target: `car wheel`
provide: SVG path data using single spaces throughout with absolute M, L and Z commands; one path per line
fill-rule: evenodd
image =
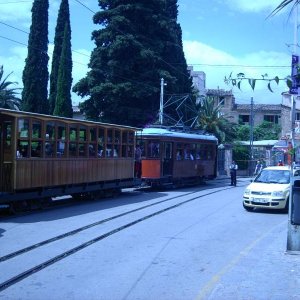
M 250 211 L 249 212 L 254 210 L 254 207 L 250 207 L 246 206 L 243 202 L 243 206 L 246 211 Z

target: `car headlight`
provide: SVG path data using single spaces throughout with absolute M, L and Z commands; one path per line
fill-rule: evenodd
M 244 195 L 249 196 L 250 194 L 250 189 L 248 188 L 246 188 L 244 192 Z
M 284 196 L 284 192 L 282 191 L 274 191 L 273 193 L 272 191 L 272 196 L 275 197 L 283 197 Z

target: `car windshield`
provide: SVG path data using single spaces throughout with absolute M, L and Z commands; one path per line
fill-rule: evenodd
M 290 171 L 286 170 L 268 170 L 265 169 L 255 178 L 254 182 L 271 183 L 286 184 L 290 183 Z

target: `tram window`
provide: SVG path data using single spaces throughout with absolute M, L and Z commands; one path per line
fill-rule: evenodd
M 11 147 L 11 138 L 12 130 L 12 126 L 11 122 L 5 122 L 4 127 L 4 141 L 5 141 L 4 145 L 5 149 L 10 149 Z
M 196 160 L 202 159 L 201 158 L 200 150 L 200 146 L 198 143 L 196 146 L 196 158 L 195 156 Z
M 128 143 L 128 132 L 127 131 L 123 131 L 122 136 L 122 143 L 124 144 Z
M 145 157 L 146 156 L 145 149 L 145 141 L 143 140 L 138 140 L 137 143 L 140 147 L 141 151 L 141 157 Z
M 64 137 L 63 139 L 57 142 L 57 156 L 60 157 L 65 155 L 65 144 Z
M 91 142 L 95 142 L 96 140 L 96 128 L 90 128 L 89 133 L 90 131 L 89 140 Z
M 133 144 L 134 142 L 134 132 L 129 131 L 131 132 L 128 133 L 128 142 L 129 144 Z
M 115 144 L 119 144 L 121 141 L 120 140 L 121 134 L 119 130 L 115 130 L 114 141 Z
M 113 156 L 114 157 L 118 157 L 119 155 L 119 145 L 114 145 Z
M 31 142 L 31 157 L 42 157 L 42 142 L 38 141 L 35 141 Z
M 106 156 L 109 157 L 113 157 L 113 153 L 114 153 L 112 144 L 113 138 L 113 130 L 109 129 L 108 131 L 107 129 L 107 141 Z
M 192 160 L 196 159 L 196 144 L 192 144 L 191 146 L 190 159 Z
M 207 146 L 207 159 L 210 160 L 212 159 L 212 147 L 211 146 Z
M 28 150 L 29 148 L 29 142 L 27 141 L 22 141 L 18 140 L 17 149 L 17 157 L 19 158 L 23 158 L 21 157 L 25 158 L 29 156 Z
M 55 139 L 55 123 L 53 122 L 47 122 L 46 127 L 46 139 L 53 140 Z
M 52 157 L 53 155 L 53 149 L 55 149 L 54 144 L 54 142 L 50 142 L 46 141 L 45 144 L 45 156 L 48 157 Z
M 66 126 L 63 124 L 59 124 L 57 127 L 58 137 L 56 137 L 60 140 L 64 140 L 66 136 Z
M 105 130 L 103 128 L 99 128 L 98 131 L 98 157 L 105 157 Z
M 77 143 L 73 142 L 70 142 L 69 145 L 69 156 L 72 157 L 76 157 L 77 153 Z
M 128 147 L 128 152 L 127 153 L 128 157 L 131 157 L 132 158 L 134 154 L 133 147 L 134 146 L 130 145 Z
M 87 139 L 87 129 L 85 127 L 81 126 L 79 129 L 79 140 L 82 141 L 86 141 Z
M 33 139 L 40 139 L 41 137 L 41 132 L 42 126 L 40 121 L 34 120 L 32 122 L 32 134 L 31 134 Z
M 29 129 L 29 120 L 27 119 L 19 119 L 18 122 L 18 134 L 20 138 L 28 138 L 29 134 L 28 135 Z
M 78 145 L 79 155 L 80 157 L 84 157 L 87 156 L 86 149 L 86 144 L 84 143 L 79 143 Z
M 184 159 L 187 160 L 193 160 L 194 158 L 191 152 L 191 151 L 190 147 L 191 148 L 189 144 L 185 144 L 184 147 Z
M 94 144 L 90 143 L 88 148 L 89 150 L 89 157 L 95 157 L 97 152 L 96 149 L 96 144 Z
M 183 159 L 182 150 L 180 149 L 178 149 L 176 155 L 176 160 L 182 160 Z
M 127 157 L 127 145 L 122 145 L 122 154 L 121 152 L 122 157 Z
M 149 141 L 148 148 L 148 157 L 159 157 L 159 143 L 154 141 Z
M 76 141 L 77 139 L 77 130 L 76 126 L 70 126 L 69 131 L 69 140 L 72 141 Z

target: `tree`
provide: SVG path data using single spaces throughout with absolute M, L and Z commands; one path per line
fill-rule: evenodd
M 8 81 L 9 76 L 13 73 L 12 72 L 8 74 L 5 78 L 3 77 L 4 73 L 3 65 L 1 66 L 0 67 L 0 107 L 5 108 L 13 109 L 15 110 L 19 110 L 21 100 L 17 95 L 17 90 L 20 90 L 20 88 L 11 88 L 10 86 L 18 83 L 14 82 Z
M 62 0 L 61 3 L 58 14 L 57 22 L 55 30 L 54 49 L 52 59 L 52 64 L 50 78 L 49 104 L 49 114 L 53 114 L 55 107 L 56 99 L 57 95 L 58 77 L 59 70 L 63 44 L 65 27 L 66 23 L 70 31 L 70 21 L 69 4 L 68 0 Z M 66 59 L 72 61 L 71 51 L 70 54 Z M 71 69 L 67 69 L 72 72 L 72 67 Z M 70 40 L 71 38 L 71 32 L 70 34 Z
M 176 24 L 176 10 L 171 12 L 168 4 L 176 5 L 178 1 L 156 0 L 147 1 L 139 0 L 132 1 L 126 0 L 115 1 L 111 0 L 100 1 L 99 5 L 102 10 L 94 15 L 94 23 L 101 25 L 101 29 L 93 32 L 92 38 L 95 42 L 96 46 L 92 53 L 89 65 L 91 69 L 86 76 L 77 83 L 73 89 L 80 97 L 88 96 L 88 100 L 83 103 L 82 108 L 89 119 L 100 120 L 113 123 L 120 123 L 135 126 L 143 126 L 156 120 L 159 108 L 160 90 L 160 81 L 163 77 L 167 83 L 167 93 L 179 92 L 191 93 L 191 87 L 187 87 L 182 79 L 183 75 L 178 69 L 175 62 L 182 64 L 183 53 L 180 61 L 178 52 L 182 51 L 182 45 L 178 43 L 179 39 L 178 30 L 174 33 L 174 28 Z M 177 48 L 177 60 L 170 51 L 174 50 L 175 44 Z
M 259 125 L 255 126 L 253 129 L 253 139 L 254 141 L 265 140 L 277 140 L 281 132 L 281 126 L 277 124 L 275 124 L 271 122 L 264 121 Z M 237 125 L 236 139 L 239 141 L 249 141 L 250 139 L 250 125 L 239 125 L 238 127 Z
M 61 55 L 59 65 L 58 75 L 57 82 L 57 90 L 55 106 L 53 114 L 58 116 L 62 116 L 71 118 L 73 117 L 72 102 L 71 97 L 72 75 L 71 44 L 71 33 L 70 26 L 68 22 L 66 22 L 64 32 Z
M 235 137 L 236 125 L 228 121 L 225 116 L 220 113 L 221 107 L 220 105 L 216 106 L 214 104 L 214 99 L 211 97 L 205 97 L 200 107 L 198 117 L 198 123 L 199 127 L 208 133 L 214 134 L 218 139 L 219 143 L 228 142 L 233 141 Z
M 28 54 L 25 63 L 25 67 L 23 73 L 23 84 L 24 86 L 22 94 L 22 104 L 21 109 L 25 111 L 40 113 L 48 113 L 47 87 L 48 83 L 48 60 L 49 58 L 47 53 L 48 47 L 48 11 L 49 5 L 48 0 L 34 0 L 32 8 L 32 22 L 30 30 L 28 45 Z

